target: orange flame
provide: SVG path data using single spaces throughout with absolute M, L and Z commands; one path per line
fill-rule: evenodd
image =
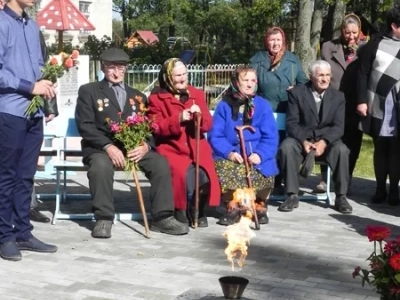
M 243 266 L 248 253 L 248 248 L 251 238 L 255 237 L 255 233 L 250 227 L 253 217 L 252 205 L 254 202 L 256 197 L 254 189 L 250 188 L 246 188 L 242 189 L 237 189 L 233 194 L 233 200 L 228 203 L 228 211 L 235 209 L 240 209 L 243 213 L 238 223 L 228 226 L 226 230 L 223 234 L 227 239 L 228 245 L 225 250 L 226 257 L 231 264 L 233 271 L 235 264 L 235 259 L 239 267 Z

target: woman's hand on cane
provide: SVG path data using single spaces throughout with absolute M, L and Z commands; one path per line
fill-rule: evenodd
M 198 105 L 194 104 L 190 107 L 190 111 L 193 115 L 193 113 L 201 113 L 200 107 Z
M 261 163 L 261 159 L 259 155 L 255 153 L 252 153 L 248 158 L 248 162 L 254 165 L 257 165 Z
M 228 159 L 232 161 L 240 164 L 244 162 L 243 158 L 242 157 L 239 153 L 235 152 L 231 152 L 229 155 Z

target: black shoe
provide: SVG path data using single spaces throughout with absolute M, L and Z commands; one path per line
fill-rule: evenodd
M 298 208 L 299 204 L 299 199 L 297 194 L 291 194 L 291 195 L 287 197 L 287 198 L 280 206 L 278 210 L 282 212 L 290 212 L 294 210 L 292 209 Z
M 22 259 L 22 256 L 20 250 L 19 250 L 16 242 L 5 242 L 7 243 L 0 244 L 0 255 L 2 259 L 13 261 L 18 261 Z
M 335 209 L 344 214 L 351 214 L 353 209 L 352 210 L 352 206 L 349 204 L 347 199 L 345 195 L 340 195 L 336 197 L 335 202 Z
M 58 249 L 58 247 L 54 245 L 48 244 L 45 243 L 41 241 L 34 237 L 31 237 L 29 240 L 25 241 L 17 241 L 17 245 L 19 249 L 20 250 L 24 250 L 37 252 L 46 253 L 55 253 Z
M 257 211 L 257 216 L 259 224 L 263 225 L 264 224 L 268 224 L 269 222 L 269 218 L 266 210 L 262 211 Z
M 387 195 L 386 191 L 376 191 L 375 195 L 372 197 L 371 202 L 373 204 L 382 204 L 386 201 Z
M 109 220 L 97 220 L 95 226 L 92 231 L 92 237 L 97 238 L 111 238 L 111 231 L 113 222 Z
M 30 211 L 30 220 L 32 221 L 44 223 L 48 223 L 50 222 L 50 218 L 49 218 L 41 213 L 41 212 L 36 209 L 38 208 L 31 208 Z
M 231 212 L 228 212 L 219 218 L 219 221 L 216 223 L 220 225 L 227 226 L 232 225 L 238 222 L 239 222 L 241 215 L 241 211 L 238 209 L 232 209 Z
M 203 228 L 208 227 L 208 221 L 206 216 L 204 212 L 204 206 L 203 208 L 199 208 L 198 225 L 199 228 Z M 194 224 L 195 214 L 195 210 L 192 206 L 188 211 L 188 215 L 187 216 L 191 226 L 195 225 Z
M 159 232 L 172 235 L 183 235 L 188 233 L 189 229 L 188 224 L 185 224 L 177 220 L 172 216 L 157 221 L 153 221 L 150 227 L 150 230 L 157 232 Z
M 398 189 L 394 189 L 389 191 L 388 200 L 388 204 L 392 206 L 396 206 L 400 204 L 399 192 Z

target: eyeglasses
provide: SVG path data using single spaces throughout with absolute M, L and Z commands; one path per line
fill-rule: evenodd
M 104 64 L 107 69 L 110 70 L 116 70 L 121 72 L 126 70 L 126 66 L 124 65 L 112 65 Z

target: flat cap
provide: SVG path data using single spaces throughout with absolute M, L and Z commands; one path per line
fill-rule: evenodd
M 129 57 L 122 49 L 116 48 L 109 48 L 101 53 L 100 56 L 100 60 L 103 61 L 117 63 L 121 63 L 125 64 L 129 62 Z

